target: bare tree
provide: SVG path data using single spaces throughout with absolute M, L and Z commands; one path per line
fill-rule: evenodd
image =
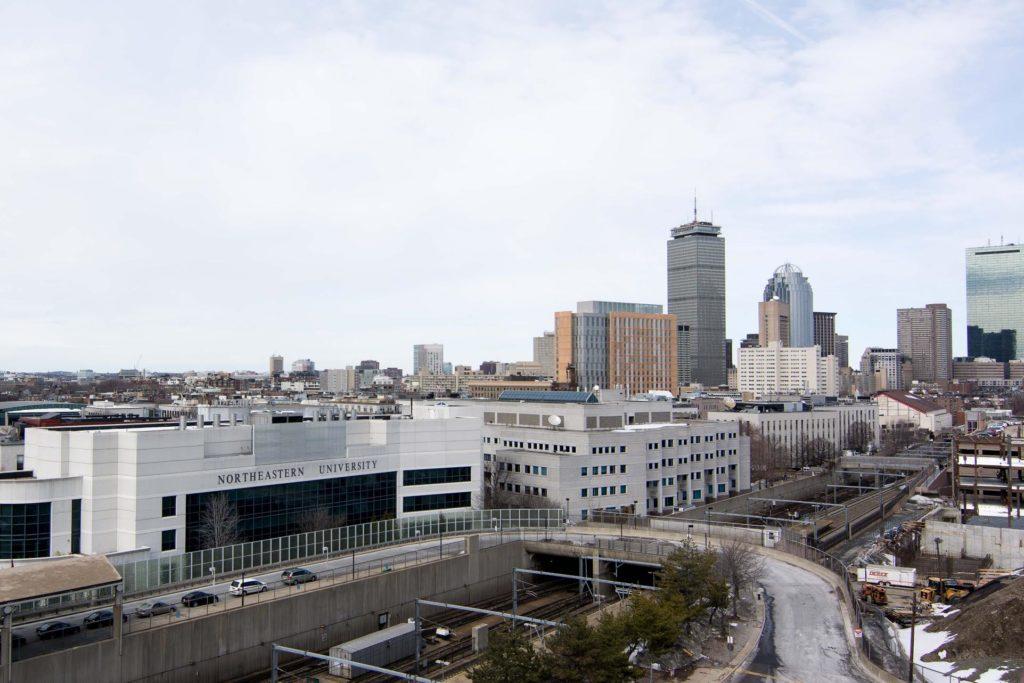
M 738 540 L 734 540 L 724 544 L 720 549 L 717 557 L 716 568 L 720 577 L 730 584 L 733 617 L 737 616 L 739 595 L 742 591 L 750 588 L 762 575 L 764 571 L 764 558 L 749 545 Z
M 750 438 L 750 459 L 751 481 L 763 480 L 769 485 L 776 480 L 789 463 L 784 449 L 776 438 L 765 436 L 757 427 L 741 422 L 741 431 L 747 434 Z
M 816 437 L 814 438 L 805 438 L 801 444 L 800 450 L 801 454 L 799 461 L 802 466 L 820 466 L 832 461 L 835 455 L 835 449 L 832 443 L 823 437 Z
M 209 499 L 203 509 L 198 528 L 200 543 L 203 549 L 227 546 L 239 543 L 242 539 L 237 508 L 224 494 L 218 494 Z
M 928 439 L 928 432 L 914 427 L 911 423 L 901 421 L 883 430 L 880 450 L 883 455 L 893 455 L 916 443 L 922 443 Z
M 324 506 L 317 507 L 308 509 L 299 514 L 296 520 L 299 533 L 305 533 L 340 527 L 345 525 L 346 517 L 344 514 L 338 515 L 332 513 Z
M 851 450 L 858 452 L 867 452 L 873 440 L 871 427 L 865 421 L 856 421 L 851 424 L 847 430 L 845 448 Z

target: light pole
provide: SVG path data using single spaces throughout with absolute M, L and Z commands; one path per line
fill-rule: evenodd
M 915 639 L 916 621 L 917 599 L 917 593 L 918 589 L 914 585 L 912 597 L 912 615 L 910 637 L 909 659 L 908 672 L 908 682 L 913 683 L 914 679 L 914 657 Z
M 568 526 L 569 518 L 569 499 L 567 496 L 565 499 L 565 509 L 566 523 Z
M 211 564 L 209 567 L 209 571 L 211 572 L 212 577 L 211 588 L 215 588 L 216 582 L 216 566 Z
M 439 513 L 438 520 L 439 544 L 439 559 L 443 559 L 443 537 L 444 525 L 445 519 L 443 513 Z

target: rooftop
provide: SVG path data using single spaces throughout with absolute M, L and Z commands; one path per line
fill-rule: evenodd
M 0 570 L 0 603 L 20 602 L 59 594 L 96 588 L 121 582 L 121 576 L 104 555 L 95 556 L 72 556 L 59 559 L 34 562 Z
M 578 403 L 595 404 L 600 402 L 598 398 L 593 392 L 577 391 L 532 391 L 504 390 L 499 396 L 499 401 L 519 401 L 549 403 Z
M 909 393 L 904 391 L 889 390 L 878 392 L 877 396 L 884 396 L 900 403 L 918 412 L 925 413 L 930 413 L 944 410 L 943 407 L 934 402 Z

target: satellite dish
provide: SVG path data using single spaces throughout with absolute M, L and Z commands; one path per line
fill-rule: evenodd
M 600 386 L 595 384 L 592 389 L 592 392 L 599 392 L 600 390 Z
M 724 405 L 730 410 L 736 408 L 736 400 L 731 397 L 725 397 L 723 400 Z
M 555 415 L 550 415 L 547 419 L 548 424 L 553 427 L 561 426 L 562 420 L 559 416 Z

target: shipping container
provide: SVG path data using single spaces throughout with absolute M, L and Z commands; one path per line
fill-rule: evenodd
M 415 654 L 417 634 L 413 623 L 408 622 L 378 631 L 330 648 L 329 656 L 347 659 L 380 667 L 384 667 Z M 364 669 L 340 663 L 332 662 L 330 666 L 330 675 L 351 679 L 368 672 Z

